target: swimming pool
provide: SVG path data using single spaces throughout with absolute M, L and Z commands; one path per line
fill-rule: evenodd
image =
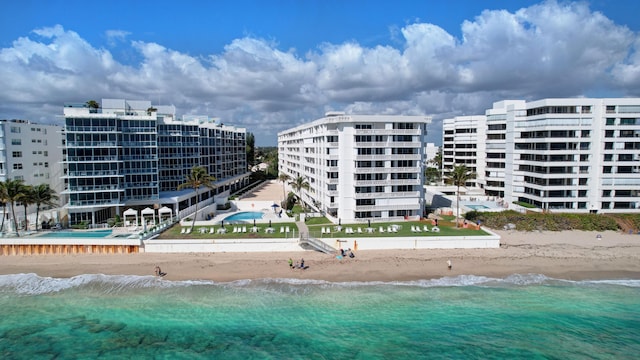
M 242 212 L 236 213 L 225 218 L 224 217 L 224 221 L 240 221 L 253 220 L 262 219 L 262 218 L 264 214 L 265 213 L 261 212 L 249 211 L 251 212 Z
M 477 205 L 467 204 L 463 206 L 465 206 L 474 210 L 489 209 L 489 207 L 484 205 Z
M 38 236 L 40 238 L 104 238 L 109 236 L 112 234 L 112 230 L 97 230 L 95 231 L 57 231 L 45 233 Z

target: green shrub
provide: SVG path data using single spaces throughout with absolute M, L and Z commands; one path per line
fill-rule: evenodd
M 507 224 L 512 223 L 516 225 L 516 229 L 526 231 L 548 231 L 579 230 L 590 231 L 621 230 L 618 221 L 622 218 L 627 224 L 636 224 L 640 225 L 640 214 L 609 215 L 595 214 L 540 213 L 527 213 L 525 214 L 513 211 L 507 211 L 495 213 L 489 212 L 474 212 L 466 213 L 465 218 L 470 221 L 474 222 L 479 220 L 486 226 L 490 228 L 499 229 L 503 228 Z

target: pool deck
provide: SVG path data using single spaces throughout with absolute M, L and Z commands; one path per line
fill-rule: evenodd
M 197 220 L 195 226 L 207 226 L 220 225 L 225 218 L 239 212 L 245 212 L 249 211 L 254 212 L 264 212 L 263 219 L 257 219 L 255 223 L 265 224 L 270 221 L 282 223 L 291 222 L 295 222 L 295 219 L 290 217 L 283 210 L 280 218 L 277 213 L 281 210 L 280 206 L 274 209 L 271 205 L 275 204 L 279 205 L 282 199 L 282 184 L 275 180 L 270 180 L 257 189 L 237 200 L 231 200 L 232 208 L 227 211 L 217 211 L 215 216 L 209 220 Z M 231 224 L 235 223 L 242 224 L 248 224 L 253 222 L 253 220 L 236 220 L 224 223 Z M 182 219 L 181 226 L 191 226 L 192 222 Z
M 303 251 L 298 237 L 280 238 L 222 239 L 142 239 L 138 237 L 70 238 L 50 238 L 26 235 L 21 237 L 0 238 L 0 255 L 72 254 L 79 253 L 110 253 L 117 254 L 139 252 L 159 253 L 212 252 L 260 252 Z M 483 236 L 438 236 L 380 237 L 370 238 L 364 237 L 343 239 L 328 237 L 317 239 L 334 248 L 348 248 L 364 250 L 419 249 L 466 249 L 499 248 L 501 236 L 486 229 L 482 229 L 490 234 Z M 282 223 L 296 221 L 283 213 L 281 218 L 271 205 L 281 202 L 282 194 L 282 183 L 273 180 L 239 200 L 233 201 L 232 210 L 218 213 L 214 218 L 204 221 L 196 221 L 196 226 L 209 226 L 220 225 L 224 218 L 238 212 L 249 211 L 261 211 L 265 213 L 264 217 L 255 223 L 263 223 L 273 222 Z M 179 225 L 191 227 L 192 221 L 183 221 Z M 254 220 L 238 221 L 247 224 Z

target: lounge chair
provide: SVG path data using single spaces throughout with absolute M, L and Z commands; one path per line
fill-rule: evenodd
M 325 234 L 325 227 L 321 227 L 321 234 Z
M 290 229 L 288 225 L 286 228 L 286 233 L 289 233 L 290 231 Z
M 357 230 L 358 233 L 362 233 L 362 231 L 361 227 L 358 227 Z
M 180 234 L 185 234 L 187 229 L 188 228 L 184 228 L 184 226 L 181 230 Z
M 191 230 L 190 226 L 188 229 L 187 227 L 185 234 L 190 234 Z
M 387 232 L 391 233 L 392 231 L 393 233 L 393 230 L 391 226 L 387 226 Z
M 424 231 L 427 232 L 429 231 L 429 229 L 427 225 L 424 225 L 423 228 Z
M 436 232 L 440 232 L 440 229 L 438 227 L 434 226 L 431 230 L 431 231 Z
M 284 233 L 284 227 L 280 227 L 280 233 Z
M 385 231 L 383 227 L 381 225 L 379 228 L 379 232 L 382 233 L 386 232 Z
M 242 228 L 242 232 L 245 233 L 247 232 L 247 230 L 246 226 L 243 226 Z
M 411 232 L 416 232 L 416 230 L 414 226 L 412 224 L 411 228 Z

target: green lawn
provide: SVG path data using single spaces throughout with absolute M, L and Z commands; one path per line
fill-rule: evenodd
M 422 229 L 425 224 L 432 229 L 431 222 L 410 221 L 392 222 L 378 222 L 370 224 L 376 230 L 372 233 L 366 232 L 367 224 L 343 224 L 340 232 L 335 231 L 336 225 L 321 220 L 317 222 L 307 223 L 311 237 L 349 238 L 368 237 L 416 237 L 453 236 L 478 236 L 489 235 L 487 232 L 473 228 L 456 228 L 454 223 L 443 221 L 439 223 L 440 232 L 412 232 L 411 227 L 416 226 Z M 272 227 L 276 232 L 267 234 L 264 229 L 268 228 L 268 224 L 257 224 L 258 232 L 252 232 L 253 224 L 246 225 L 246 232 L 233 232 L 234 227 L 239 225 L 225 225 L 226 233 L 218 234 L 219 225 L 212 226 L 196 226 L 190 234 L 182 234 L 181 230 L 191 226 L 182 226 L 178 224 L 161 233 L 157 238 L 164 239 L 234 239 L 257 238 L 284 238 L 289 237 L 294 233 L 296 237 L 300 234 L 296 223 L 273 223 Z M 392 225 L 399 225 L 398 231 L 389 233 L 386 229 Z M 331 228 L 331 234 L 322 234 L 321 228 Z M 280 228 L 285 228 L 289 227 L 290 233 L 280 232 Z M 355 231 L 351 234 L 344 232 L 349 226 Z M 211 227 L 215 230 L 214 234 L 209 233 Z M 379 232 L 380 227 L 384 228 L 385 232 Z M 359 226 L 363 232 L 356 232 Z M 205 229 L 205 233 L 200 232 L 201 228 Z
M 266 233 L 265 229 L 269 228 L 268 224 L 256 224 L 258 232 L 252 232 L 253 224 L 241 225 L 225 225 L 226 233 L 218 235 L 217 231 L 221 225 L 209 226 L 195 226 L 191 233 L 187 234 L 181 234 L 182 228 L 190 228 L 190 226 L 182 226 L 177 224 L 163 232 L 157 237 L 161 239 L 213 239 L 258 238 L 283 238 L 290 237 L 293 232 L 298 236 L 298 226 L 294 223 L 273 223 L 272 227 L 276 231 L 272 233 Z M 234 228 L 242 227 L 246 226 L 246 232 L 233 232 Z M 281 226 L 285 230 L 288 225 L 290 233 L 280 232 Z M 215 232 L 212 235 L 209 231 L 213 227 Z M 204 229 L 206 233 L 201 233 L 200 229 Z
M 440 222 L 438 227 L 441 231 L 437 232 L 430 231 L 428 232 L 423 231 L 417 232 L 411 231 L 412 226 L 419 227 L 422 231 L 425 224 L 429 229 L 433 228 L 431 222 L 409 221 L 404 221 L 400 222 L 388 222 L 372 223 L 370 226 L 376 230 L 372 233 L 366 232 L 367 224 L 342 224 L 342 231 L 336 232 L 336 225 L 308 225 L 311 236 L 316 237 L 329 237 L 334 238 L 339 236 L 344 238 L 373 237 L 414 237 L 419 236 L 424 237 L 447 236 L 481 236 L 489 234 L 483 230 L 476 230 L 475 227 L 471 228 L 456 228 L 454 223 L 446 222 Z M 395 224 L 400 228 L 396 232 L 388 233 L 388 227 Z M 322 227 L 331 227 L 331 234 L 322 234 Z M 348 227 L 352 228 L 355 233 L 345 233 Z M 379 230 L 381 226 L 386 231 L 382 233 Z M 362 233 L 357 232 L 358 227 L 362 229 Z

